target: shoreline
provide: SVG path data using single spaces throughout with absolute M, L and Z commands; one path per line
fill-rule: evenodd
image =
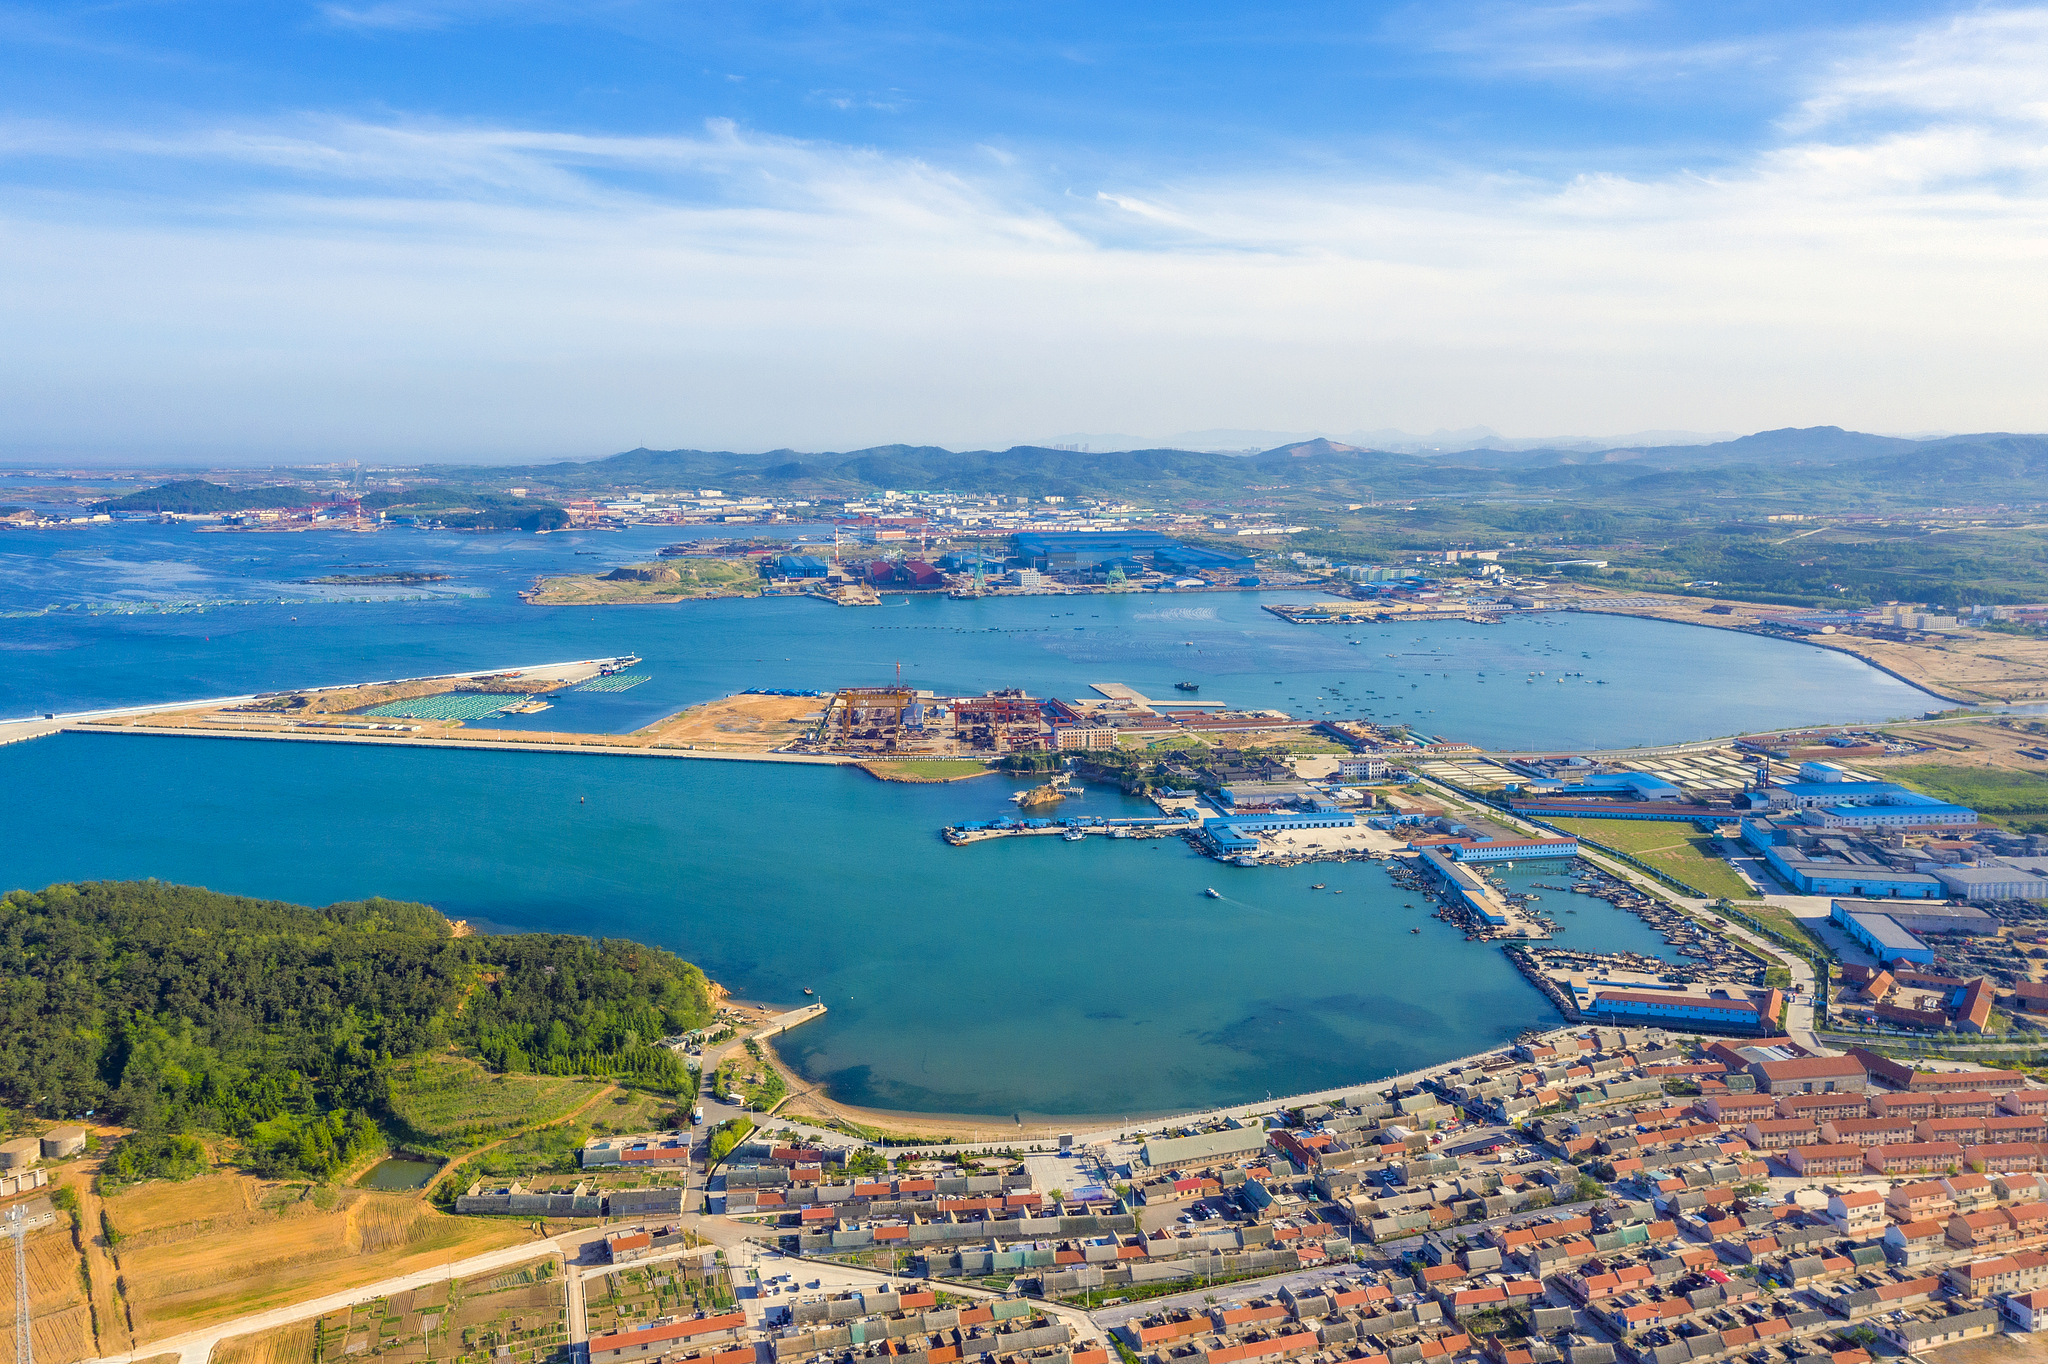
M 2007 702 L 1988 702 L 1953 696 L 1937 690 L 1928 682 L 1913 678 L 1857 649 L 1825 641 L 1844 638 L 1840 635 L 1821 637 L 1764 634 L 1759 637 L 1776 639 L 1848 656 L 1932 698 L 1958 706 L 1971 707 L 2012 704 Z M 1624 618 L 1655 621 L 1733 633 L 1757 634 L 1728 618 L 1718 621 L 1684 619 L 1647 613 L 1638 608 L 1601 606 L 1597 597 L 1559 603 L 1561 609 L 1590 614 L 1602 614 Z M 1670 598 L 1672 602 L 1703 600 L 1692 598 Z
M 801 1111 L 791 1111 L 799 1097 L 808 1098 L 820 1108 L 853 1123 L 902 1135 L 952 1137 L 955 1145 L 982 1147 L 1006 1143 L 1006 1139 L 1036 1141 L 1071 1133 L 1077 1145 L 1158 1127 L 1254 1117 L 1311 1103 L 1325 1102 L 1366 1089 L 1413 1083 L 1449 1067 L 1475 1061 L 1515 1046 L 1521 1033 L 1478 1052 L 1427 1062 L 1410 1071 L 1374 1078 L 1363 1078 L 1322 1089 L 1231 1104 L 1130 1113 L 1081 1114 L 1053 1117 L 1025 1112 L 1021 1125 L 1016 1116 L 933 1114 L 862 1108 L 825 1097 L 820 1087 L 795 1074 L 770 1038 L 764 1048 L 791 1087 L 791 1096 L 773 1113 L 757 1117 L 757 1127 L 771 1129 L 778 1118 L 817 1123 Z M 1564 1020 L 1550 1027 L 1528 1029 L 1544 1038 L 1577 1032 L 1591 1025 Z
M 23 734 L 20 738 L 40 737 L 46 733 L 96 734 L 100 735 L 326 743 L 423 749 L 462 749 L 487 751 L 765 762 L 805 765 L 858 766 L 859 760 L 849 756 L 645 747 L 622 745 L 470 740 L 457 737 L 387 737 L 364 734 L 263 731 L 241 731 L 130 725 L 115 727 L 86 724 L 51 724 L 36 734 Z

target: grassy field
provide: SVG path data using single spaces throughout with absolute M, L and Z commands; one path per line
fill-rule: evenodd
M 764 1111 L 772 1107 L 787 1094 L 787 1085 L 779 1070 L 769 1063 L 757 1043 L 749 1040 L 742 1051 L 732 1053 L 720 1064 L 713 1087 L 719 1094 L 740 1093 L 751 1107 Z
M 130 1310 L 140 1340 L 157 1339 L 310 1296 L 377 1280 L 525 1240 L 531 1235 L 523 1225 L 448 1217 L 406 1194 L 287 1184 L 222 1171 L 179 1183 L 144 1183 L 104 1200 Z
M 456 1182 L 465 1183 L 472 1179 L 532 1178 L 551 1173 L 567 1175 L 580 1172 L 578 1153 L 586 1142 L 596 1135 L 638 1133 L 686 1122 L 674 1097 L 623 1088 L 572 1121 L 561 1122 L 508 1138 L 465 1162 Z M 626 1181 L 626 1186 L 636 1186 L 646 1179 L 643 1174 Z
M 1707 894 L 1742 899 L 1754 893 L 1738 874 L 1713 852 L 1714 841 L 1687 822 L 1669 821 L 1549 819 L 1548 823 L 1582 838 L 1625 852 Z
M 652 604 L 710 597 L 759 596 L 764 583 L 753 564 L 745 560 L 678 558 L 652 563 L 629 565 L 605 575 L 578 575 L 545 578 L 528 600 L 536 604 Z
M 409 1145 L 453 1156 L 523 1127 L 558 1119 L 576 1109 L 605 1087 L 603 1081 L 524 1075 L 494 1075 L 469 1059 L 443 1055 L 423 1058 L 397 1066 L 393 1075 L 391 1110 L 407 1129 L 400 1134 Z
M 1773 929 L 1795 942 L 1804 942 L 1821 955 L 1832 958 L 1834 954 L 1833 949 L 1806 928 L 1796 916 L 1781 908 L 1763 902 L 1739 904 L 1738 908 L 1741 913 Z M 1747 895 L 1728 897 L 1735 900 L 1745 899 Z
M 1984 819 L 2021 832 L 2048 832 L 2048 775 L 1984 766 L 1969 767 L 1943 764 L 1915 764 L 1887 767 L 1882 775 L 1933 796 L 1974 809 Z

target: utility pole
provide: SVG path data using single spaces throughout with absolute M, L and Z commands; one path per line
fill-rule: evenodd
M 6 1229 L 14 1241 L 15 1263 L 15 1364 L 33 1364 L 30 1313 L 30 1300 L 25 1252 L 25 1238 L 27 1229 L 25 1205 L 17 1205 L 7 1210 Z

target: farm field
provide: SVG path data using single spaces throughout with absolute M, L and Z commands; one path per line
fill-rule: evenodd
M 1747 899 L 1754 893 L 1741 877 L 1712 851 L 1714 840 L 1687 823 L 1673 821 L 1549 819 L 1545 822 L 1585 840 L 1625 852 L 1712 896 Z
M 561 1270 L 551 1257 L 455 1282 L 444 1282 L 357 1304 L 349 1310 L 222 1342 L 209 1364 L 313 1364 L 319 1360 L 441 1361 L 445 1364 L 482 1364 L 485 1360 L 539 1364 L 559 1354 L 567 1341 Z
M 468 1058 L 445 1055 L 419 1058 L 394 1067 L 390 1108 L 407 1130 L 400 1135 L 410 1145 L 451 1157 L 533 1124 L 555 1121 L 575 1111 L 606 1087 L 603 1081 L 576 1078 L 494 1074 Z
M 735 1300 L 723 1268 L 705 1265 L 699 1257 L 688 1256 L 675 1261 L 639 1268 L 624 1267 L 585 1282 L 585 1298 L 589 1332 L 594 1335 L 666 1316 L 689 1316 L 700 1310 L 730 1308 Z
M 89 1358 L 96 1354 L 91 1317 L 80 1275 L 80 1261 L 67 1216 L 60 1211 L 58 1223 L 29 1234 L 24 1243 L 28 1285 L 32 1351 L 39 1361 L 68 1361 Z M 16 1324 L 14 1295 L 10 1290 L 0 1302 L 0 1316 L 7 1339 L 12 1342 Z M 11 1288 L 13 1279 L 11 1239 L 0 1252 L 9 1260 L 5 1272 Z
M 146 1342 L 309 1296 L 428 1267 L 446 1260 L 520 1243 L 532 1234 L 522 1225 L 446 1216 L 411 1195 L 276 1182 L 223 1171 L 182 1182 L 150 1182 L 111 1196 L 103 1203 L 138 1340 Z

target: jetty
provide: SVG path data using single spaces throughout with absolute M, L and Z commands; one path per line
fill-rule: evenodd
M 1059 836 L 1075 841 L 1091 836 L 1121 838 L 1176 836 L 1199 828 L 1200 820 L 1177 816 L 1112 818 L 1095 816 L 1079 816 L 1063 820 L 1007 818 L 947 826 L 940 832 L 947 843 L 956 846 L 997 838 Z

